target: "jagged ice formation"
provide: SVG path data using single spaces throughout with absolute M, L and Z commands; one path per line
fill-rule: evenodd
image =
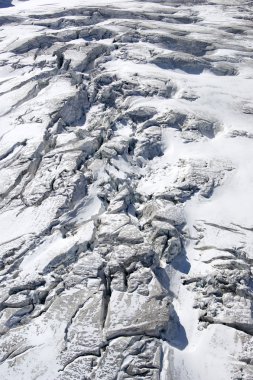
M 195 1 L 45 0 L 0 0 L 0 241 L 0 380 L 161 380 L 253 380 L 253 323 L 252 294 L 253 230 L 252 172 L 253 152 L 253 12 L 252 1 Z

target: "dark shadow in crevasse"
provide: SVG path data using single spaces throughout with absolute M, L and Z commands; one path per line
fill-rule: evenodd
M 170 306 L 170 314 L 169 318 L 168 327 L 166 331 L 162 332 L 162 338 L 168 342 L 172 346 L 180 350 L 184 350 L 188 344 L 188 340 L 184 326 L 182 325 L 178 315 L 172 304 Z M 170 263 L 170 266 L 174 268 L 175 270 L 180 272 L 184 274 L 188 274 L 190 270 L 190 264 L 188 260 L 185 248 L 183 247 L 180 254 Z M 159 277 L 163 286 L 168 290 L 169 295 L 172 294 L 172 298 L 176 297 L 174 296 L 170 289 L 170 284 L 169 275 L 166 269 L 161 268 L 161 272 L 159 273 Z
M 4 8 L 13 7 L 12 0 L 0 0 L 0 8 Z
M 184 350 L 188 344 L 188 341 L 185 329 L 181 323 L 179 318 L 174 308 L 171 305 L 170 314 L 170 318 L 168 327 L 167 331 L 162 334 L 162 338 L 167 341 L 170 345 L 180 350 Z
M 188 343 L 186 332 L 183 326 L 180 321 L 179 317 L 176 312 L 176 311 L 171 303 L 169 307 L 168 323 L 167 328 L 161 331 L 161 338 L 166 341 L 172 346 L 180 350 L 184 350 Z M 169 298 L 170 296 L 172 300 L 174 296 L 170 289 L 170 280 L 167 272 L 165 268 L 158 267 L 160 268 L 156 268 L 154 272 L 162 287 L 167 290 Z M 182 261 L 182 256 L 181 259 Z
M 188 274 L 191 266 L 188 260 L 186 253 L 185 248 L 183 248 L 180 254 L 171 262 L 171 266 L 176 270 L 184 274 Z

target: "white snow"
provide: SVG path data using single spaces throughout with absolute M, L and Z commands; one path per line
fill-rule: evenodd
M 253 65 L 247 54 L 253 47 L 252 34 L 247 36 L 246 42 L 239 37 L 233 37 L 225 48 L 222 44 L 207 56 L 235 59 L 240 55 L 246 58 L 238 64 L 239 74 L 235 76 L 217 76 L 207 71 L 197 75 L 187 74 L 180 70 L 166 70 L 145 62 L 137 63 L 151 47 L 143 42 L 135 46 L 136 62 L 117 58 L 103 64 L 104 70 L 114 74 L 121 79 L 153 84 L 165 79 L 175 84 L 178 90 L 170 99 L 156 97 L 132 97 L 126 100 L 125 106 L 129 109 L 141 106 L 155 107 L 158 113 L 176 110 L 217 121 L 221 128 L 214 138 L 185 143 L 180 136 L 180 132 L 172 128 L 164 129 L 162 133 L 164 155 L 151 160 L 144 169 L 130 167 L 123 158 L 111 159 L 110 174 L 125 180 L 128 173 L 142 174 L 137 190 L 142 194 L 155 196 L 173 186 L 181 173 L 180 160 L 220 160 L 233 168 L 226 173 L 221 186 L 216 188 L 209 199 L 196 194 L 184 204 L 188 236 L 195 237 L 195 225 L 201 221 L 207 225 L 208 233 L 201 242 L 201 246 L 214 246 L 224 250 L 242 241 L 253 259 L 252 217 L 253 213 L 253 138 L 243 136 L 232 138 L 230 133 L 237 131 L 253 134 L 253 115 L 242 112 L 245 106 L 253 107 Z M 28 151 L 36 151 L 42 139 L 55 104 L 64 105 L 64 99 L 76 94 L 70 78 L 58 77 L 43 89 L 38 89 L 34 79 L 37 74 L 46 73 L 49 68 L 45 67 L 32 69 L 34 57 L 27 57 L 27 67 L 14 69 L 10 66 L 0 66 L 1 90 L 2 96 L 0 106 L 1 125 L 0 136 L 0 155 L 4 155 L 14 147 L 13 152 L 0 162 L 7 165 L 1 169 L 0 188 L 3 198 L 13 184 L 13 176 L 21 175 L 24 168 L 18 165 L 8 167 L 8 160 L 22 153 L 22 146 L 16 144 L 26 141 Z M 219 324 L 209 325 L 206 329 L 199 330 L 199 311 L 193 308 L 194 294 L 181 285 L 184 275 L 171 269 L 171 289 L 175 296 L 173 304 L 187 336 L 188 344 L 183 350 L 164 344 L 164 362 L 161 374 L 161 380 L 168 380 L 170 375 L 176 380 L 231 380 L 233 360 L 242 350 L 242 342 L 236 330 Z M 104 161 L 97 159 L 89 167 L 96 179 L 85 202 L 80 202 L 74 217 L 78 229 L 64 238 L 58 230 L 54 232 L 26 255 L 20 267 L 20 279 L 29 279 L 31 274 L 41 274 L 46 266 L 58 255 L 90 240 L 94 232 L 94 220 L 103 210 L 102 203 L 96 193 L 99 185 L 106 177 Z M 6 362 L 1 365 L 1 379 L 6 380 L 16 379 L 23 380 L 47 380 L 57 375 L 60 368 L 58 350 L 65 328 L 55 314 L 55 319 L 49 322 L 40 315 L 38 324 L 33 323 L 25 329 L 24 340 L 26 345 L 31 347 L 27 362 L 22 354 L 19 358 L 19 373 Z M 62 203 L 62 195 L 43 201 L 39 206 L 11 209 L 0 213 L 0 244 L 8 243 L 24 237 L 37 235 L 46 229 L 55 216 Z M 0 16 L 18 16 L 24 18 L 33 13 L 41 14 L 67 8 L 112 5 L 136 12 L 143 9 L 152 11 L 154 6 L 151 2 L 104 0 L 72 0 L 71 4 L 66 0 L 33 0 L 25 1 L 13 0 L 14 7 L 0 9 Z M 235 24 L 233 11 L 222 12 L 218 6 L 213 8 L 195 5 L 194 9 L 202 19 L 200 26 L 188 25 L 189 36 L 207 38 L 217 42 L 219 35 L 211 34 L 214 26 Z M 1 29 L 0 58 L 4 63 L 13 58 L 11 50 L 16 49 L 44 30 L 42 26 L 17 24 Z M 190 267 L 189 276 L 212 273 L 213 268 L 207 263 L 217 255 L 215 249 L 199 254 L 193 241 L 186 244 L 186 254 Z M 217 231 L 211 228 L 210 223 L 231 228 L 238 226 L 243 227 L 238 234 Z M 127 137 L 133 133 L 131 126 L 117 123 L 117 135 Z M 75 133 L 57 136 L 57 142 L 60 147 L 71 142 Z M 191 102 L 181 98 L 184 91 L 195 93 L 199 98 Z M 124 32 L 124 28 L 116 23 L 109 29 Z M 67 56 L 78 63 L 82 58 L 82 51 L 73 57 Z M 166 31 L 167 23 L 163 20 L 157 33 Z M 83 47 L 85 41 L 77 39 L 73 43 Z M 45 365 L 40 368 L 37 360 L 38 354 Z M 35 122 L 33 118 L 39 114 L 42 118 L 40 122 Z M 18 125 L 14 123 L 21 115 L 23 122 Z M 112 39 L 107 39 L 102 42 L 107 45 L 112 44 Z M 173 352 L 173 366 L 167 359 Z M 135 303 L 130 310 L 133 314 L 138 307 Z M 179 31 L 185 28 L 183 24 L 174 28 Z M 38 95 L 33 99 L 33 91 L 38 91 Z M 69 220 L 69 214 L 60 220 Z M 46 56 L 40 55 L 42 62 Z M 92 112 L 97 112 L 94 106 Z

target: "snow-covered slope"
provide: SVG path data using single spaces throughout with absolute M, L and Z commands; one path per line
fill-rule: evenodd
M 253 171 L 253 7 L 251 1 L 205 1 L 35 0 L 21 1 L 0 0 L 0 286 L 0 380 L 112 380 L 116 379 L 179 380 L 253 380 L 252 264 L 253 260 Z

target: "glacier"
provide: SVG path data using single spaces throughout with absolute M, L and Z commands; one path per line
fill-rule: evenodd
M 1 380 L 239 380 L 253 380 L 253 220 L 253 6 L 252 1 L 216 0 L 125 0 L 0 0 L 0 335 L 0 376 Z

